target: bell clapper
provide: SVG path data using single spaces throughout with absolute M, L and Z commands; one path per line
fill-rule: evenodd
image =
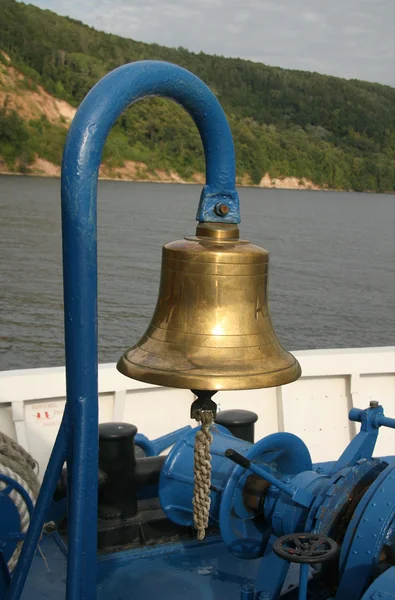
M 210 428 L 215 418 L 217 406 L 211 397 L 217 392 L 211 391 L 190 390 L 197 396 L 191 407 L 191 417 L 201 424 L 201 428 L 197 432 L 195 437 L 194 456 L 194 484 L 193 507 L 193 518 L 198 540 L 203 540 L 205 536 L 205 531 L 208 527 L 210 506 L 211 468 L 211 459 L 210 448 L 212 440 L 212 436 Z

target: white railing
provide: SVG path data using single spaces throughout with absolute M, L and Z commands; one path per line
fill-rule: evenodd
M 384 407 L 386 416 L 395 417 L 395 347 L 298 351 L 294 353 L 302 367 L 303 375 L 297 382 L 278 388 L 259 390 L 219 392 L 215 398 L 221 410 L 231 408 L 244 408 L 258 413 L 259 419 L 256 425 L 256 439 L 277 431 L 288 431 L 300 436 L 308 446 L 314 461 L 335 460 L 359 429 L 359 424 L 349 422 L 347 416 L 351 407 L 366 408 L 371 400 L 378 400 Z M 11 436 L 32 453 L 40 465 L 40 473 L 44 471 L 60 422 L 65 402 L 65 369 L 61 367 L 0 372 L 0 430 Z M 190 391 L 158 387 L 129 379 L 118 373 L 114 364 L 101 364 L 99 368 L 99 421 L 123 421 L 136 424 L 139 430 L 151 439 L 188 424 L 194 424 L 189 418 L 190 403 L 194 398 Z M 395 430 L 381 429 L 375 455 L 395 455 Z

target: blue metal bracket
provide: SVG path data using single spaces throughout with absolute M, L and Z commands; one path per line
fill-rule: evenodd
M 337 472 L 349 466 L 354 466 L 359 460 L 364 459 L 371 458 L 374 450 L 378 435 L 379 427 L 384 426 L 395 428 L 395 419 L 385 417 L 383 411 L 383 407 L 379 405 L 364 410 L 354 408 L 349 411 L 349 419 L 352 421 L 361 422 L 361 427 L 360 431 L 347 447 L 329 472 L 329 476 L 333 475 Z
M 67 402 L 64 416 L 47 469 L 28 533 L 7 594 L 7 600 L 19 600 L 33 557 L 63 463 L 67 458 L 69 495 L 68 502 L 69 544 L 66 600 L 96 600 L 96 571 L 98 438 L 97 274 L 97 181 L 104 143 L 117 118 L 131 103 L 148 96 L 163 96 L 172 99 L 185 108 L 195 122 L 202 140 L 206 161 L 206 183 L 201 196 L 197 217 L 198 221 L 240 222 L 239 202 L 235 184 L 235 160 L 232 136 L 225 114 L 215 96 L 203 82 L 185 69 L 160 61 L 143 61 L 122 66 L 105 76 L 88 94 L 78 109 L 69 131 L 63 156 L 61 184 L 64 298 Z M 219 201 L 227 204 L 228 212 L 224 216 L 216 215 L 215 206 Z

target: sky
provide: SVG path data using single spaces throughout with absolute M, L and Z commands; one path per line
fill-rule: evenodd
M 100 30 L 146 42 L 152 42 L 171 47 L 183 47 L 193 51 L 248 59 L 274 66 L 311 71 L 348 78 L 356 78 L 395 86 L 395 0 L 136 0 L 29 0 L 32 4 L 75 18 Z

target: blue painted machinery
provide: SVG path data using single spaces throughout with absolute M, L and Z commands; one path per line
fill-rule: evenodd
M 0 474 L 0 600 L 274 600 L 280 597 L 318 600 L 389 600 L 395 598 L 395 457 L 372 457 L 380 427 L 395 428 L 395 420 L 384 416 L 383 407 L 372 401 L 368 409 L 352 409 L 348 418 L 361 423 L 360 431 L 336 462 L 313 465 L 304 441 L 289 433 L 276 433 L 254 443 L 253 424 L 257 417 L 246 411 L 217 411 L 213 398 L 217 389 L 244 389 L 289 383 L 301 374 L 297 362 L 279 346 L 271 328 L 263 280 L 267 277 L 267 252 L 239 240 L 236 230 L 240 220 L 233 143 L 225 114 L 209 89 L 191 73 L 173 65 L 151 61 L 121 66 L 99 82 L 83 100 L 70 129 L 61 168 L 67 405 L 35 507 L 28 493 L 15 479 Z M 200 196 L 197 236 L 164 247 L 164 260 L 167 270 L 183 273 L 182 293 L 175 283 L 168 290 L 164 281 L 156 316 L 144 339 L 120 360 L 120 371 L 145 381 L 193 389 L 196 398 L 190 413 L 201 424 L 194 429 L 187 427 L 151 442 L 131 424 L 109 423 L 98 426 L 98 384 L 97 384 L 97 250 L 96 250 L 96 186 L 103 145 L 115 120 L 130 103 L 149 95 L 166 96 L 185 106 L 199 129 L 206 156 L 206 183 Z M 198 294 L 200 311 L 214 294 L 217 325 L 211 319 L 198 316 L 213 329 L 198 348 L 187 316 L 197 314 L 184 293 L 204 262 L 207 273 L 205 286 L 190 285 L 190 295 Z M 256 341 L 244 349 L 243 363 L 231 353 L 237 341 L 220 338 L 229 314 L 234 328 L 248 327 L 250 305 L 257 330 L 238 334 Z M 233 290 L 231 278 L 222 270 L 227 260 L 238 277 L 247 275 L 241 270 L 248 251 L 251 284 L 238 283 Z M 183 336 L 169 328 L 165 335 L 158 324 L 162 305 L 177 299 L 163 320 L 162 330 L 182 315 Z M 169 344 L 169 360 L 151 351 L 155 335 L 158 344 Z M 24 542 L 16 568 L 11 573 L 8 566 L 16 545 Z M 197 542 L 195 528 L 205 509 L 204 539 Z M 21 532 L 21 501 L 30 524 L 26 534 Z M 210 356 L 210 371 L 204 378 L 204 356 Z M 200 477 L 210 482 L 201 497 Z M 236 313 L 238 303 L 245 302 L 241 320 Z M 174 378 L 169 364 L 173 360 L 179 378 Z
M 301 439 L 289 433 L 277 433 L 266 437 L 254 444 L 233 437 L 226 428 L 218 425 L 214 428 L 211 450 L 213 465 L 210 517 L 212 525 L 219 528 L 221 537 L 230 552 L 241 559 L 261 559 L 254 585 L 244 591 L 241 598 L 277 598 L 283 587 L 291 563 L 301 564 L 299 598 L 306 598 L 308 576 L 313 576 L 311 585 L 318 597 L 333 597 L 337 599 L 360 600 L 373 580 L 380 577 L 384 583 L 381 592 L 395 594 L 395 457 L 371 458 L 380 426 L 395 427 L 395 420 L 384 417 L 382 407 L 374 404 L 366 410 L 351 409 L 350 420 L 361 422 L 361 430 L 336 462 L 312 465 L 309 451 Z M 192 430 L 171 449 L 161 472 L 159 494 L 164 511 L 173 522 L 192 526 L 193 464 L 194 438 L 196 430 Z

